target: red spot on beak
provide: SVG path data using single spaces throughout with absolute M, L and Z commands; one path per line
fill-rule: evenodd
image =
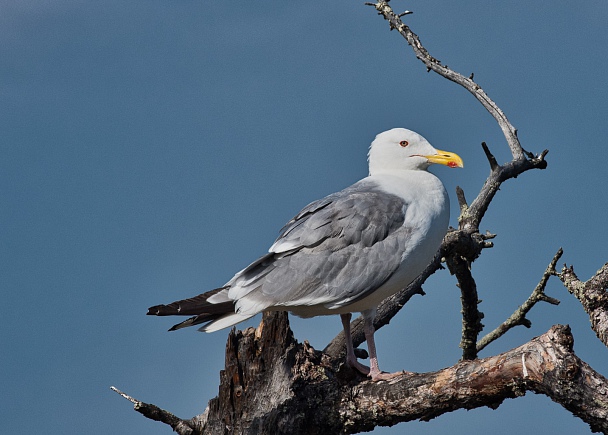
M 447 166 L 451 168 L 459 167 L 458 166 L 457 162 L 451 161 L 449 162 L 448 162 Z

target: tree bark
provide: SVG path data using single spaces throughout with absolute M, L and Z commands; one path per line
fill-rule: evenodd
M 602 268 L 597 271 L 595 275 L 585 282 L 580 281 L 574 271 L 573 267 L 564 267 L 559 274 L 553 269 L 555 275 L 557 275 L 563 283 L 567 290 L 577 298 L 589 316 L 591 325 L 597 336 L 608 347 L 608 262 Z
M 529 391 L 547 396 L 589 424 L 592 431 L 608 433 L 608 381 L 573 353 L 573 339 L 568 326 L 555 325 L 546 333 L 521 346 L 499 355 L 479 360 L 462 361 L 451 367 L 428 373 L 409 373 L 390 381 L 371 382 L 342 364 L 332 364 L 330 358 L 305 343 L 298 343 L 291 332 L 286 313 L 265 313 L 259 328 L 230 332 L 226 349 L 226 369 L 220 373 L 220 395 L 210 401 L 204 413 L 189 420 L 174 418 L 158 418 L 159 407 L 136 402 L 136 409 L 144 415 L 152 409 L 155 418 L 171 425 L 178 434 L 203 434 L 344 434 L 357 433 L 412 420 L 427 420 L 458 409 L 471 409 L 485 406 L 495 409 L 506 399 L 525 395 Z

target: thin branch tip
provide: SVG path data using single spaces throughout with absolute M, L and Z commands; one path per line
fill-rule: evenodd
M 458 202 L 460 207 L 461 213 L 466 211 L 468 208 L 468 203 L 467 203 L 464 191 L 460 186 L 456 186 L 456 191 Z
M 562 256 L 563 254 L 563 249 L 561 246 L 557 251 L 553 258 L 553 259 L 550 264 L 550 265 L 554 270 L 557 263 Z
M 482 147 L 488 161 L 490 165 L 491 171 L 495 171 L 499 166 L 496 159 L 489 149 L 489 148 L 484 140 L 481 144 Z
M 544 294 L 540 295 L 540 300 L 556 306 L 560 304 L 561 302 L 561 301 L 555 298 L 550 297 L 543 293 Z
M 125 393 L 113 386 L 111 386 L 110 389 L 118 394 L 127 400 L 131 402 L 135 405 L 141 404 L 141 402 Z
M 483 240 L 488 240 L 493 239 L 497 237 L 497 234 L 491 233 L 490 233 L 487 229 L 485 234 L 480 234 Z

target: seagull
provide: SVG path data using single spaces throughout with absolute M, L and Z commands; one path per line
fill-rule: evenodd
M 304 318 L 325 315 L 340 314 L 347 346 L 346 364 L 375 381 L 390 379 L 402 373 L 387 373 L 379 369 L 375 343 L 373 322 L 378 303 L 409 285 L 434 258 L 447 231 L 449 219 L 449 198 L 441 181 L 427 170 L 432 163 L 463 168 L 463 161 L 457 154 L 436 149 L 418 133 L 402 128 L 394 128 L 377 135 L 368 152 L 369 175 L 343 190 L 311 203 L 286 224 L 267 253 L 236 274 L 223 286 L 191 298 L 149 308 L 148 315 L 187 315 L 192 317 L 174 326 L 170 330 L 201 324 L 200 331 L 211 332 L 232 326 L 266 310 L 287 311 Z M 370 367 L 360 364 L 355 355 L 350 328 L 352 312 L 360 312 L 364 318 L 364 329 L 370 360 Z

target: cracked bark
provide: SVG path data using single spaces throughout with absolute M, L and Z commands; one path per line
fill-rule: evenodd
M 379 425 L 385 426 L 412 420 L 428 420 L 458 409 L 472 409 L 485 406 L 495 409 L 506 399 L 524 395 L 527 391 L 546 395 L 589 424 L 593 431 L 608 432 L 608 383 L 606 379 L 577 357 L 573 351 L 573 339 L 568 326 L 555 325 L 549 331 L 510 351 L 480 360 L 462 361 L 453 366 L 435 372 L 407 374 L 390 381 L 373 382 L 365 379 L 342 364 L 332 365 L 328 357 L 305 343 L 298 343 L 290 330 L 286 313 L 265 313 L 259 328 L 231 332 L 226 348 L 226 369 L 220 373 L 220 395 L 211 401 L 203 414 L 188 420 L 182 420 L 170 414 L 168 418 L 158 418 L 159 407 L 137 401 L 135 409 L 147 417 L 154 413 L 156 420 L 165 421 L 180 435 L 219 434 L 298 434 L 356 433 L 370 430 Z
M 559 274 L 553 268 L 553 273 L 560 279 L 569 292 L 575 296 L 580 302 L 582 306 L 589 316 L 591 327 L 604 345 L 608 346 L 608 263 L 606 263 L 595 275 L 585 282 L 580 281 L 574 271 L 573 267 L 564 267 Z

